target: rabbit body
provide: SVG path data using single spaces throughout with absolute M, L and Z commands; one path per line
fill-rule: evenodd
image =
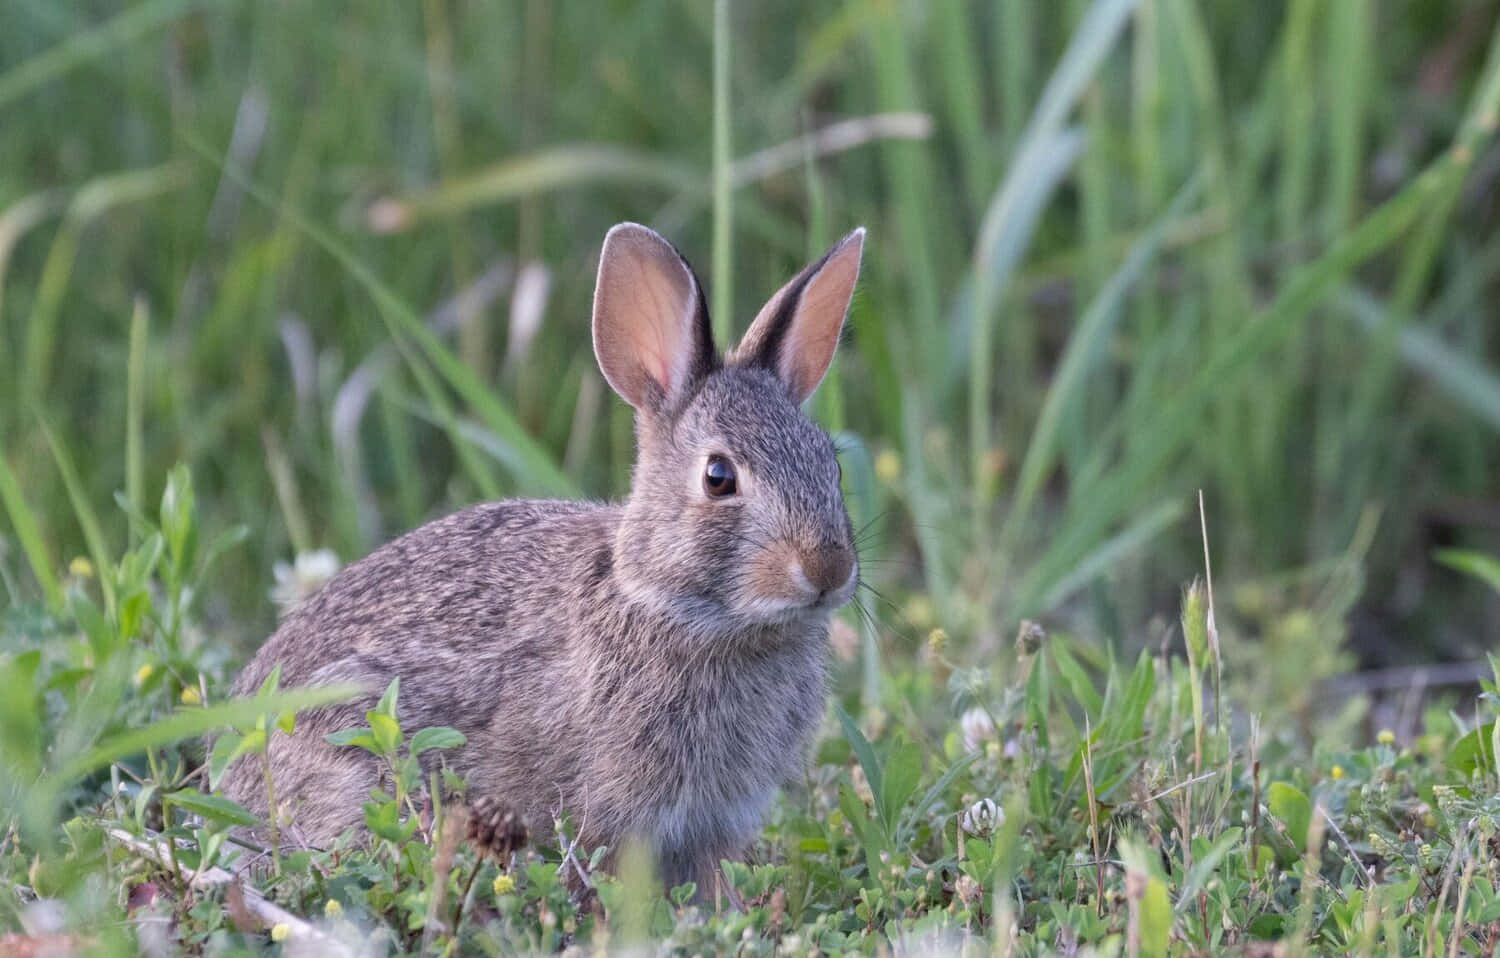
M 289 613 L 236 683 L 236 694 L 252 694 L 278 665 L 282 688 L 354 681 L 364 690 L 359 700 L 302 712 L 293 735 L 274 734 L 267 756 L 279 814 L 293 838 L 320 845 L 363 823 L 362 802 L 381 782 L 378 762 L 361 750 L 328 744 L 325 734 L 358 725 L 392 678 L 400 678 L 398 713 L 404 730 L 447 724 L 463 732 L 468 742 L 441 759 L 468 781 L 468 794 L 498 801 L 544 832 L 566 810 L 585 848 L 637 838 L 653 849 L 664 879 L 706 882 L 720 858 L 735 855 L 754 836 L 779 786 L 801 773 L 826 697 L 826 641 L 832 613 L 851 596 L 858 570 L 832 442 L 797 407 L 826 369 L 852 289 L 862 233 L 853 234 L 774 297 L 733 354 L 721 360 L 711 345 L 701 289 L 677 251 L 643 227 L 621 226 L 606 239 L 595 306 L 594 343 L 606 378 L 637 410 L 638 457 L 628 501 L 618 504 L 512 500 L 473 507 L 421 527 L 351 565 Z M 225 793 L 260 813 L 270 812 L 261 760 L 246 757 L 225 775 Z

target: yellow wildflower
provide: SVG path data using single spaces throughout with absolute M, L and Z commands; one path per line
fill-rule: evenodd
M 289 938 L 291 931 L 290 926 L 284 922 L 274 924 L 270 933 L 271 940 L 278 943 L 283 942 Z
M 492 884 L 493 893 L 497 897 L 509 894 L 515 890 L 515 880 L 511 875 L 503 873 L 496 876 Z
M 194 686 L 185 686 L 181 692 L 180 699 L 183 704 L 193 706 L 201 704 L 202 698 L 198 689 Z
M 1345 771 L 1342 766 L 1335 764 L 1330 771 L 1330 777 L 1335 781 L 1343 779 L 1345 776 Z
M 134 683 L 137 687 L 143 685 L 151 676 L 154 672 L 154 664 L 147 663 L 140 666 L 136 671 L 134 677 Z
M 91 561 L 87 557 L 79 556 L 71 560 L 68 567 L 69 573 L 74 576 L 80 578 L 92 578 L 94 575 L 94 567 Z
M 1382 745 L 1389 746 L 1394 744 L 1397 739 L 1393 730 L 1387 728 L 1381 729 L 1377 735 L 1377 742 Z
M 948 642 L 948 633 L 943 628 L 935 628 L 928 634 L 928 644 L 931 651 L 934 655 L 941 655 L 945 648 Z
M 341 903 L 335 899 L 330 899 L 325 902 L 324 910 L 325 916 L 330 919 L 336 920 L 343 916 L 343 909 Z

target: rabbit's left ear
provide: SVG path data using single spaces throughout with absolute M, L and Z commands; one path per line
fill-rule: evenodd
M 816 389 L 831 364 L 858 277 L 865 231 L 861 226 L 847 235 L 818 260 L 803 270 L 768 301 L 728 360 L 736 365 L 759 365 L 772 371 L 785 383 L 795 402 L 801 403 Z

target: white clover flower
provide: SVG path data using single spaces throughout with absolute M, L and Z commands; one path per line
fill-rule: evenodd
M 971 708 L 960 717 L 960 725 L 964 746 L 969 753 L 983 752 L 986 742 L 995 737 L 996 730 L 992 719 L 987 711 L 981 708 Z
M 275 582 L 270 594 L 272 599 L 284 610 L 316 592 L 341 569 L 341 563 L 338 557 L 332 550 L 320 549 L 297 554 L 293 563 L 276 562 L 273 567 Z
M 965 832 L 981 838 L 1005 823 L 1005 813 L 992 799 L 985 798 L 975 802 L 962 813 L 960 823 Z

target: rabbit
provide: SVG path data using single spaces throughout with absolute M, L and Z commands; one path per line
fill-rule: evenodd
M 556 815 L 567 811 L 583 848 L 643 842 L 668 885 L 711 882 L 722 859 L 740 855 L 758 832 L 779 786 L 800 777 L 827 703 L 827 641 L 833 614 L 853 596 L 860 570 L 832 439 L 800 411 L 833 360 L 859 272 L 865 231 L 855 229 L 773 295 L 731 352 L 716 352 L 702 286 L 687 261 L 667 240 L 644 226 L 623 222 L 607 232 L 601 252 L 592 312 L 592 340 L 601 374 L 635 413 L 637 459 L 625 502 L 508 501 L 479 505 L 419 527 L 352 564 L 292 609 L 237 680 L 235 694 L 252 694 L 278 665 L 282 688 L 354 681 L 365 691 L 355 702 L 304 712 L 290 736 L 274 732 L 267 756 L 278 812 L 293 837 L 318 846 L 363 823 L 361 804 L 381 779 L 369 754 L 325 742 L 325 734 L 357 725 L 392 678 L 400 677 L 399 718 L 404 729 L 455 726 L 468 740 L 443 760 L 467 780 L 467 796 L 514 809 L 530 827 L 550 833 Z M 262 815 L 269 813 L 261 758 L 246 757 L 225 774 L 224 793 Z

